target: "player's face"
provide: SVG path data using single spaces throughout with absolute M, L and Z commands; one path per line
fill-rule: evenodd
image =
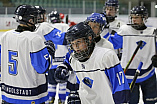
M 92 28 L 93 32 L 97 35 L 95 36 L 99 36 L 100 29 L 100 25 L 98 23 L 90 22 L 87 24 Z
M 131 15 L 131 19 L 133 24 L 135 24 L 139 25 L 143 24 L 143 20 L 141 16 L 135 15 Z
M 75 51 L 78 53 L 81 53 L 79 52 L 83 51 L 87 49 L 87 45 L 86 41 L 82 38 L 78 38 L 80 39 L 77 39 L 71 42 L 72 47 L 74 50 Z
M 113 16 L 113 18 L 116 14 L 116 8 L 112 6 L 107 6 L 105 10 L 106 11 L 106 15 L 109 16 Z

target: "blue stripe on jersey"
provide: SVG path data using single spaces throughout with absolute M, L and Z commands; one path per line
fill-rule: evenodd
M 107 34 L 102 37 L 105 38 L 107 39 L 110 35 L 109 31 Z
M 44 36 L 45 39 L 48 40 L 52 40 L 54 44 L 58 44 L 61 45 L 66 44 L 65 41 L 65 32 L 61 33 L 61 31 L 55 28 L 56 29 L 54 29 L 49 33 L 45 35 Z
M 47 48 L 45 48 L 37 52 L 34 52 L 30 53 L 31 63 L 34 68 L 37 72 L 41 74 L 46 72 L 49 67 L 50 63 L 51 64 L 49 60 L 48 62 L 49 58 L 49 54 Z
M 53 66 L 49 69 L 53 69 L 52 70 L 57 68 L 58 65 L 51 65 Z
M 142 78 L 138 78 L 136 81 L 136 83 L 139 83 L 144 81 L 151 77 L 155 74 L 155 67 L 148 75 Z M 132 81 L 132 79 L 127 79 L 128 83 L 131 83 Z M 141 69 L 141 71 L 142 71 L 142 70 Z
M 1 44 L 0 46 L 0 68 L 1 66 Z
M 157 41 L 156 43 L 156 53 L 157 51 Z
M 124 73 L 120 64 L 119 64 L 115 66 L 105 70 L 105 72 L 109 79 L 112 85 L 113 90 L 112 92 L 114 95 L 117 91 L 128 90 L 130 89 L 126 78 Z
M 10 103 L 15 104 L 39 104 L 44 102 L 48 100 L 49 96 L 48 95 L 39 99 L 33 100 L 27 100 L 15 99 L 9 98 L 3 95 L 2 94 L 2 99 Z
M 105 70 L 105 73 L 109 79 L 111 83 L 112 87 L 112 92 L 114 100 L 116 104 L 121 104 L 117 102 L 120 102 L 118 101 L 126 102 L 128 101 L 128 97 L 130 93 L 130 89 L 126 78 L 122 68 L 120 64 L 118 64 L 115 66 Z M 124 95 L 122 96 L 117 96 L 119 95 Z
M 3 83 L 1 83 L 1 91 L 2 91 L 6 93 L 11 95 L 22 96 L 28 96 L 26 97 L 31 96 L 29 97 L 33 96 L 37 96 L 45 92 L 47 92 L 47 83 L 37 86 L 39 87 L 31 88 L 27 88 L 15 87 L 7 85 Z
M 118 49 L 123 47 L 123 37 L 119 35 L 116 33 L 114 35 L 110 35 L 109 39 L 108 39 L 113 45 L 114 49 Z

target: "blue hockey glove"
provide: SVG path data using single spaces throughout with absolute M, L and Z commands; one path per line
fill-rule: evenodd
M 79 95 L 77 91 L 70 91 L 70 95 L 69 93 L 68 98 L 67 104 L 81 104 L 81 99 L 80 101 Z
M 54 60 L 55 51 L 55 47 L 54 43 L 50 40 L 46 41 L 43 43 L 45 44 L 47 49 L 49 53 L 52 57 Z
M 58 82 L 58 83 L 64 83 L 68 81 L 68 78 L 69 78 L 69 71 L 68 68 L 66 67 L 66 65 L 62 64 L 56 68 L 56 70 L 54 75 L 54 78 L 55 78 L 56 82 Z M 63 65 L 61 66 L 61 65 Z
M 152 56 L 151 61 L 152 59 L 152 65 L 155 67 L 157 67 L 157 55 L 153 55 L 155 56 Z

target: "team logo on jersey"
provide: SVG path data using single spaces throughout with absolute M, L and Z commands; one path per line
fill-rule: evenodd
M 85 69 L 85 65 L 84 64 L 80 64 L 82 65 L 82 69 Z
M 93 82 L 93 80 L 88 77 L 86 77 L 81 81 L 89 87 L 92 88 Z
M 142 46 L 141 44 L 140 49 L 142 49 L 146 44 L 146 42 L 144 41 L 142 41 Z M 137 41 L 136 44 L 138 45 L 140 41 Z

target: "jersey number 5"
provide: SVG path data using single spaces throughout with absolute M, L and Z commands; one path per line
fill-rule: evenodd
M 9 70 L 9 73 L 12 75 L 17 75 L 17 60 L 13 58 L 18 56 L 18 52 L 12 51 L 9 50 L 8 52 L 9 58 L 8 66 Z

